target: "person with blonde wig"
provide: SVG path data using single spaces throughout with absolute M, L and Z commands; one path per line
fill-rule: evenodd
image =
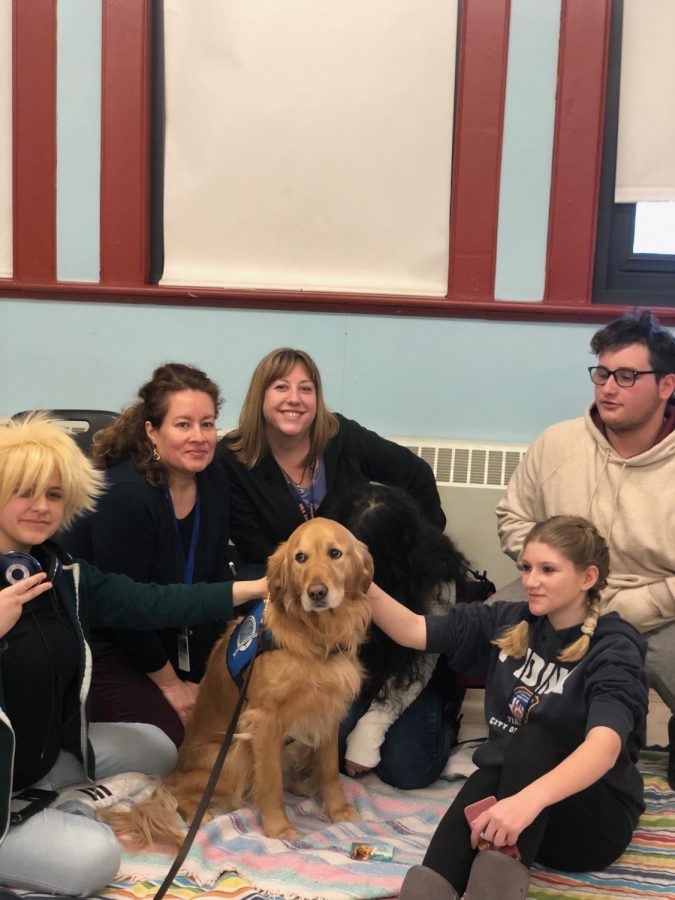
M 527 535 L 519 562 L 527 602 L 457 605 L 441 616 L 420 616 L 402 606 L 376 586 L 370 589 L 375 623 L 392 638 L 407 647 L 446 654 L 451 670 L 481 672 L 486 679 L 485 712 L 489 738 L 473 753 L 477 770 L 466 781 L 435 832 L 422 864 L 408 870 L 400 895 L 403 900 L 456 900 L 461 896 L 469 900 L 526 898 L 532 862 L 568 871 L 599 870 L 611 864 L 627 847 L 644 806 L 642 780 L 636 765 L 647 716 L 647 683 L 643 668 L 646 644 L 635 628 L 614 612 L 599 617 L 599 596 L 609 574 L 609 553 L 605 540 L 590 522 L 575 516 L 557 516 L 535 525 Z M 487 801 L 479 812 L 465 811 L 479 801 Z
M 0 429 L 0 883 L 29 890 L 83 896 L 93 894 L 114 878 L 120 863 L 120 848 L 110 828 L 94 819 L 95 811 L 139 790 L 139 774 L 160 775 L 172 770 L 176 759 L 175 746 L 160 729 L 145 723 L 88 723 L 87 702 L 91 679 L 90 629 L 104 626 L 144 630 L 232 618 L 235 605 L 265 594 L 266 582 L 181 585 L 138 584 L 124 575 L 102 573 L 86 562 L 73 560 L 52 538 L 61 527 L 93 508 L 103 488 L 103 475 L 87 460 L 60 423 L 40 414 Z
M 257 364 L 241 410 L 238 427 L 220 442 L 216 454 L 228 474 L 231 491 L 231 536 L 243 564 L 262 566 L 279 543 L 287 539 L 295 528 L 305 520 L 319 515 L 331 518 L 334 504 L 344 494 L 361 484 L 377 482 L 402 488 L 415 498 L 430 521 L 442 531 L 446 523 L 433 473 L 428 464 L 407 449 L 368 430 L 357 423 L 327 409 L 324 401 L 320 374 L 315 362 L 305 351 L 283 347 L 270 352 Z
M 0 509 L 4 509 L 15 494 L 22 496 L 31 492 L 44 493 L 56 468 L 61 474 L 61 498 L 63 502 L 62 524 L 66 528 L 79 514 L 94 510 L 98 498 L 102 492 L 104 479 L 91 465 L 68 434 L 42 414 L 35 414 L 23 428 L 11 422 L 0 431 Z

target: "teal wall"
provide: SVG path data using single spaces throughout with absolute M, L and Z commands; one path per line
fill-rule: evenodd
M 510 18 L 501 166 L 497 250 L 494 295 L 499 300 L 540 301 L 544 294 L 555 110 L 560 22 L 560 0 L 512 0 Z
M 99 278 L 101 113 L 102 11 L 100 0 L 57 0 L 57 11 L 57 279 L 64 281 L 98 282 Z
M 189 308 L 3 299 L 0 303 L 0 415 L 32 407 L 97 408 L 117 409 L 130 402 L 155 365 L 171 359 L 200 365 L 221 385 L 226 402 L 219 421 L 224 426 L 235 423 L 251 373 L 258 359 L 273 347 L 289 345 L 306 349 L 318 360 L 329 406 L 384 434 L 484 439 L 500 441 L 528 441 L 551 422 L 578 415 L 592 394 L 586 368 L 592 361 L 588 348 L 594 326 L 381 316 Z

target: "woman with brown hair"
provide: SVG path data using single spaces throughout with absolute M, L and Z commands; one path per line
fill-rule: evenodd
M 360 484 L 372 481 L 399 486 L 415 497 L 429 519 L 442 531 L 445 521 L 433 473 L 428 464 L 406 449 L 327 409 L 323 397 L 320 373 L 313 359 L 303 350 L 280 348 L 266 355 L 256 367 L 241 411 L 238 427 L 220 442 L 216 455 L 229 475 L 231 494 L 231 533 L 242 563 L 263 565 L 279 543 L 285 540 L 301 522 L 317 515 L 330 517 L 333 504 L 338 497 Z
M 226 558 L 229 539 L 229 486 L 220 467 L 212 465 L 217 440 L 215 422 L 221 400 L 218 386 L 201 371 L 188 365 L 169 363 L 156 368 L 151 380 L 139 389 L 139 400 L 125 411 L 113 425 L 94 436 L 93 461 L 106 472 L 108 488 L 95 512 L 82 519 L 62 541 L 74 556 L 86 559 L 103 571 L 125 574 L 137 581 L 163 584 L 228 581 L 231 577 Z M 118 630 L 95 634 L 92 698 L 92 721 L 147 721 L 162 728 L 178 746 L 183 739 L 183 726 L 194 702 L 210 649 L 222 630 L 220 622 L 196 627 L 163 629 L 149 634 Z

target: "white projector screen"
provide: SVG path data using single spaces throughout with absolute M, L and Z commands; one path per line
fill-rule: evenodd
M 165 0 L 166 119 L 164 219 L 165 265 L 161 284 L 445 296 L 447 291 L 450 192 L 457 0 L 202 0 Z

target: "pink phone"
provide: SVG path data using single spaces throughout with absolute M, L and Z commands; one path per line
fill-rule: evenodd
M 473 821 L 483 812 L 493 806 L 497 801 L 495 796 L 489 796 L 473 803 L 464 808 L 465 816 L 469 824 L 472 825 Z M 507 845 L 496 847 L 491 841 L 481 838 L 478 844 L 479 851 L 488 850 L 496 850 L 519 861 L 521 857 L 519 850 L 516 845 Z
M 488 796 L 465 807 L 464 813 L 469 825 L 483 812 L 488 809 L 497 802 L 496 797 L 494 796 Z

